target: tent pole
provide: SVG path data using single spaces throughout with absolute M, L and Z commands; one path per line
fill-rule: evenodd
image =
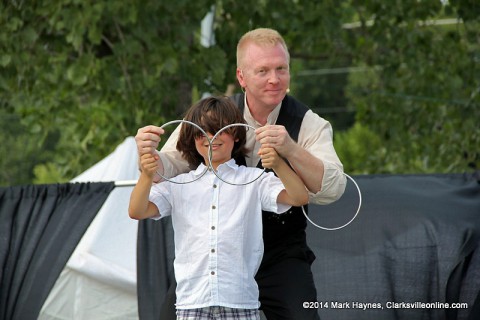
M 117 187 L 134 186 L 137 184 L 137 180 L 123 180 L 119 181 L 115 181 L 114 183 L 116 188 Z

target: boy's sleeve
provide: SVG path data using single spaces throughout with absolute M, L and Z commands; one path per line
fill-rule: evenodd
M 152 186 L 151 191 L 149 197 L 149 201 L 156 205 L 160 214 L 157 216 L 151 218 L 157 220 L 164 217 L 171 215 L 171 211 L 172 207 L 171 202 L 171 191 L 168 187 L 169 183 L 163 182 Z
M 285 212 L 291 208 L 291 206 L 286 204 L 279 203 L 277 202 L 278 196 L 281 191 L 285 189 L 284 185 L 279 178 L 275 176 L 272 172 L 267 172 L 262 175 L 259 189 L 261 193 L 262 210 L 268 211 L 280 214 Z

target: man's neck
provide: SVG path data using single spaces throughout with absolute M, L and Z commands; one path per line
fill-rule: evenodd
M 258 122 L 262 126 L 267 124 L 268 118 L 270 114 L 275 108 L 277 106 L 261 106 L 249 103 L 247 97 L 247 106 L 254 120 Z

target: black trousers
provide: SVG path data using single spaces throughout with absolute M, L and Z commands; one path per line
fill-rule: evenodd
M 256 280 L 259 285 L 261 309 L 268 320 L 319 320 L 318 309 L 303 308 L 303 302 L 315 302 L 317 298 L 316 290 L 311 269 L 311 263 L 305 259 L 294 257 L 285 257 L 282 259 L 275 259 L 275 262 L 270 261 L 266 255 L 256 276 Z M 162 307 L 160 319 L 165 320 L 176 320 L 175 305 L 176 299 L 175 292 L 176 282 L 170 287 Z
M 304 302 L 315 302 L 317 299 L 317 295 L 310 263 L 302 259 L 294 258 L 286 258 L 269 265 L 262 267 L 256 275 L 256 280 L 259 287 L 260 295 L 261 309 L 268 320 L 319 320 L 318 309 L 304 308 Z

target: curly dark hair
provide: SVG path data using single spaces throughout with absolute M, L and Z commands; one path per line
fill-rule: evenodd
M 246 123 L 241 112 L 230 98 L 222 96 L 211 96 L 201 100 L 189 108 L 186 113 L 184 119 L 200 126 L 206 133 L 214 134 L 224 127 L 231 124 L 238 123 Z M 198 167 L 199 163 L 204 163 L 204 158 L 197 152 L 195 144 L 195 139 L 204 135 L 199 129 L 191 125 L 186 124 L 182 124 L 176 147 L 192 169 Z M 246 127 L 242 126 L 234 126 L 223 131 L 233 136 L 236 141 L 232 151 L 232 158 L 236 158 L 241 156 L 245 157 L 248 151 L 245 147 L 246 139 Z

